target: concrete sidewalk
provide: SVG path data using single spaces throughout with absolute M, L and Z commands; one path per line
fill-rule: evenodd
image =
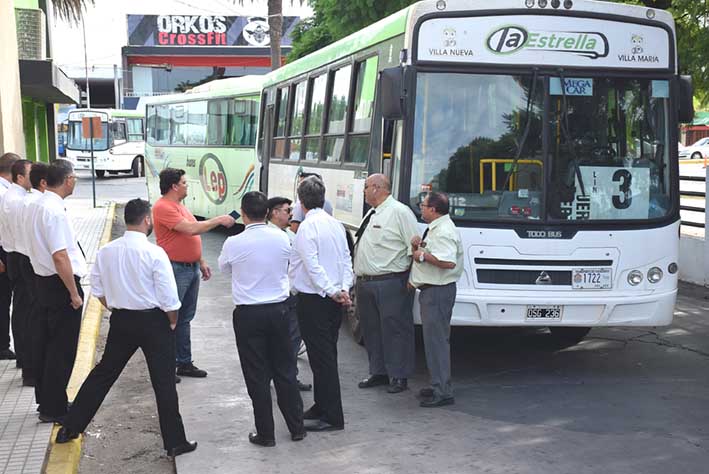
M 15 368 L 15 361 L 0 361 L 0 473 L 8 474 L 41 472 L 45 461 L 53 425 L 38 422 L 33 387 L 22 387 L 21 371 Z M 79 241 L 85 253 L 90 268 L 93 263 L 106 223 L 110 206 L 99 207 L 94 209 L 90 200 L 70 198 L 66 202 L 68 213 L 71 219 Z M 84 315 L 88 307 L 88 277 L 81 282 L 87 296 L 84 306 Z

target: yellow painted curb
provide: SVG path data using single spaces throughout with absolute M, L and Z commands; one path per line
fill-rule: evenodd
M 74 366 L 67 390 L 69 400 L 74 399 L 81 385 L 95 365 L 95 354 L 103 309 L 98 299 L 89 294 L 87 306 L 83 317 Z M 55 440 L 59 427 L 55 425 L 50 436 L 49 445 L 49 451 L 45 473 L 50 474 L 60 474 L 77 473 L 81 455 L 82 436 L 70 442 L 56 445 Z M 107 216 L 99 246 L 100 248 L 110 241 L 115 212 L 115 203 L 110 202 Z

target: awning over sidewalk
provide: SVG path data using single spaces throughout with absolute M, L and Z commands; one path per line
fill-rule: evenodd
M 20 59 L 20 75 L 21 91 L 22 95 L 41 101 L 48 103 L 67 104 L 79 104 L 81 95 L 79 86 L 50 60 L 30 60 Z

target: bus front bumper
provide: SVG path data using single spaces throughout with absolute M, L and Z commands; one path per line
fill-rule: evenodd
M 580 326 L 591 327 L 614 326 L 665 326 L 671 324 L 677 295 L 677 289 L 665 292 L 655 292 L 641 296 L 635 295 L 586 295 L 582 298 L 571 299 L 568 295 L 537 294 L 528 296 L 523 294 L 513 296 L 487 295 L 483 293 L 468 291 L 458 291 L 451 322 L 455 326 Z M 417 325 L 421 323 L 417 292 L 414 305 L 414 320 Z M 546 317 L 539 317 L 542 312 Z M 540 312 L 539 308 L 546 308 Z M 547 317 L 551 315 L 560 317 Z

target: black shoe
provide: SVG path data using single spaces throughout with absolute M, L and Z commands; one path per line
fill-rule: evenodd
M 198 443 L 195 441 L 191 442 L 187 440 L 185 443 L 177 446 L 173 448 L 167 450 L 167 455 L 173 457 L 196 450 Z
M 321 412 L 317 409 L 315 405 L 314 406 L 304 412 L 303 416 L 304 420 L 319 420 L 321 416 Z
M 255 433 L 249 433 L 248 439 L 251 443 L 265 447 L 272 447 L 276 444 L 274 439 L 270 439 L 262 437 L 262 436 Z
M 434 393 L 434 392 L 433 388 L 429 387 L 425 387 L 427 388 L 422 388 L 419 392 L 419 396 L 423 398 L 429 398 L 433 397 Z
M 176 375 L 175 378 L 175 383 L 177 384 L 181 382 L 181 378 L 180 377 Z
M 393 378 L 387 389 L 387 393 L 393 394 L 400 393 L 408 389 L 407 384 L 407 378 Z
M 178 364 L 176 373 L 180 376 L 192 377 L 199 378 L 203 378 L 207 376 L 207 372 L 197 367 L 192 363 L 187 364 Z
M 374 387 L 382 385 L 389 385 L 389 377 L 386 375 L 370 375 L 369 377 L 359 382 L 358 387 L 362 389 Z
M 45 414 L 44 414 L 40 412 L 38 417 L 41 423 L 48 423 L 63 424 L 64 418 L 64 416 L 56 416 Z
M 55 441 L 60 444 L 66 443 L 74 439 L 78 438 L 79 433 L 73 432 L 69 430 L 69 429 L 65 427 L 61 427 L 58 432 Z
M 440 407 L 454 404 L 455 402 L 453 397 L 443 397 L 439 395 L 433 395 L 430 399 L 424 400 L 420 402 L 420 407 L 429 408 L 436 407 Z
M 304 432 L 290 434 L 292 435 L 291 436 L 292 441 L 300 441 L 304 439 L 307 435 L 307 431 L 302 431 Z
M 0 360 L 15 360 L 16 356 L 14 352 L 8 348 L 8 349 L 0 351 Z
M 22 385 L 28 387 L 33 387 L 36 385 L 36 381 L 34 377 L 23 377 L 22 380 Z
M 18 359 L 16 359 L 16 361 L 15 365 L 17 369 L 22 369 L 23 367 L 23 363 Z
M 297 384 L 299 391 L 309 391 L 312 389 L 312 385 L 310 384 L 306 384 L 302 382 L 299 380 L 297 380 Z
M 305 423 L 305 431 L 313 431 L 317 432 L 324 431 L 332 431 L 343 430 L 345 426 L 339 425 L 334 425 L 322 420 L 318 420 L 313 423 Z

